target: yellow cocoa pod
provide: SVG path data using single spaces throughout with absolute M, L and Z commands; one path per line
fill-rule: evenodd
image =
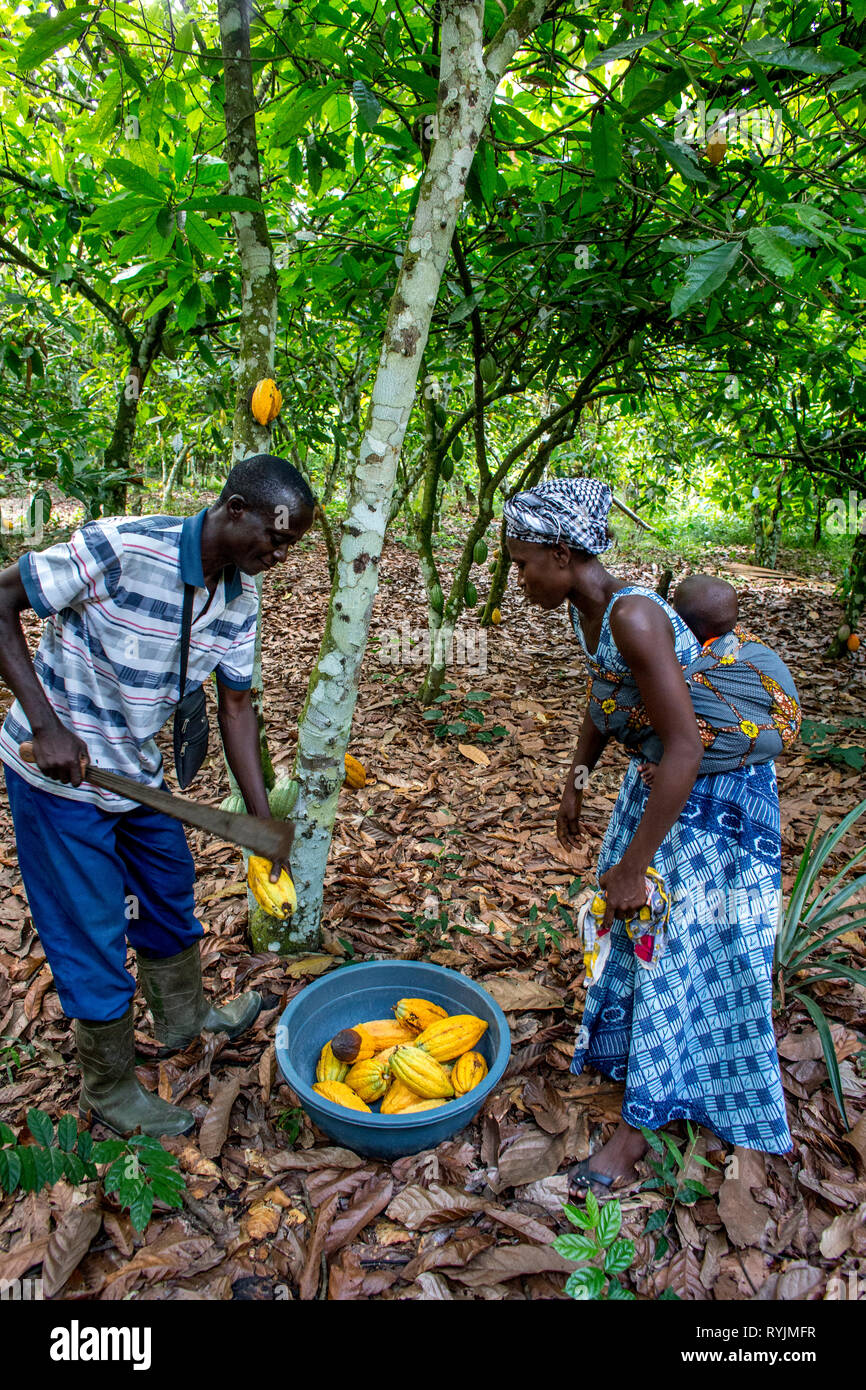
M 392 1114 L 401 1113 L 409 1106 L 418 1102 L 418 1095 L 398 1079 L 394 1079 L 381 1102 L 380 1113 L 385 1114 Z
M 273 867 L 271 861 L 259 856 L 250 855 L 248 865 L 248 886 L 259 904 L 271 917 L 285 919 L 297 910 L 297 900 L 293 882 L 287 871 L 283 870 L 277 882 L 270 883 L 270 874 Z
M 435 1108 L 448 1104 L 447 1099 L 438 1098 L 434 1098 L 418 1101 L 416 1097 L 415 1103 L 407 1106 L 398 1113 L 406 1114 L 429 1110 Z
M 366 781 L 366 772 L 363 765 L 351 755 L 347 753 L 344 759 L 345 774 L 344 779 L 344 785 L 356 789 L 364 788 Z
M 487 1023 L 478 1017 L 470 1015 L 454 1015 L 438 1021 L 431 1025 L 415 1038 L 414 1043 L 416 1047 L 426 1052 L 437 1061 L 441 1062 L 453 1059 L 474 1048 L 488 1027 Z
M 390 1080 L 390 1074 L 387 1064 L 382 1064 L 372 1058 L 355 1063 L 348 1072 L 344 1082 L 366 1103 L 370 1104 L 382 1098 L 388 1089 Z
M 325 1081 L 313 1084 L 313 1090 L 325 1099 L 344 1107 L 370 1113 L 370 1107 L 353 1091 L 342 1082 Z
M 450 1080 L 443 1067 L 427 1053 L 414 1046 L 407 1045 L 397 1048 L 391 1059 L 391 1070 L 393 1075 L 400 1080 L 422 1099 L 448 1098 L 454 1096 L 454 1090 Z
M 372 1060 L 384 1064 L 389 1064 L 389 1059 L 395 1050 L 397 1045 L 395 1044 L 376 1053 Z
M 316 1082 L 344 1082 L 349 1068 L 348 1064 L 340 1062 L 334 1056 L 330 1043 L 326 1043 L 320 1055 L 316 1070 Z
M 264 426 L 270 424 L 279 415 L 282 403 L 282 395 L 272 379 L 266 378 L 259 381 L 253 391 L 251 402 L 251 412 L 258 423 Z
M 491 621 L 493 625 L 499 625 L 501 622 L 501 612 L 499 608 L 493 608 L 491 615 Z
M 484 1078 L 487 1074 L 488 1068 L 484 1058 L 478 1051 L 470 1051 L 461 1055 L 454 1064 L 451 1076 L 452 1083 L 457 1096 L 462 1095 L 475 1088 Z
M 384 1049 L 414 1041 L 415 1032 L 399 1021 L 390 1019 L 369 1021 L 341 1031 L 330 1042 L 336 1058 L 351 1064 L 371 1058 Z
M 394 1008 L 397 1019 L 401 1020 L 419 1033 L 438 1020 L 447 1017 L 447 1011 L 440 1006 L 424 999 L 406 998 L 398 1001 Z

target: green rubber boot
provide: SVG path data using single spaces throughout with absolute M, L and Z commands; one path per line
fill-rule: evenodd
M 150 1137 L 175 1136 L 189 1132 L 194 1126 L 194 1118 L 191 1112 L 169 1103 L 144 1089 L 135 1076 L 133 1008 L 132 1003 L 121 1018 L 107 1022 L 74 1020 L 74 1033 L 82 1076 L 79 1114 L 85 1117 L 88 1111 L 117 1133 L 128 1136 L 138 1129 Z
M 238 1037 L 252 1025 L 262 1008 L 262 996 L 256 991 L 248 991 L 221 1008 L 210 1005 L 204 996 L 198 941 L 180 953 L 167 958 L 148 958 L 138 953 L 138 979 L 154 1020 L 156 1038 L 166 1047 L 175 1050 L 185 1047 L 204 1030 L 227 1033 L 230 1039 Z

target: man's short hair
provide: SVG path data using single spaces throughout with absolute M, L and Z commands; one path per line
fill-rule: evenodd
M 233 494 L 242 497 L 249 509 L 260 513 L 272 511 L 277 506 L 285 503 L 287 495 L 303 508 L 315 509 L 316 499 L 307 482 L 297 468 L 286 459 L 268 454 L 258 454 L 238 462 L 232 468 L 217 501 L 224 504 Z

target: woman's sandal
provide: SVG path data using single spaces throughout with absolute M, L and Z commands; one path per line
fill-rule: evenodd
M 591 1169 L 589 1158 L 580 1161 L 568 1171 L 569 1197 L 576 1199 L 585 1194 L 590 1189 L 597 1198 L 609 1195 L 609 1190 L 616 1179 L 611 1175 Z

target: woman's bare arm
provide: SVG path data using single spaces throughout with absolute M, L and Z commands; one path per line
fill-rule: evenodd
M 616 645 L 635 678 L 650 722 L 662 741 L 664 753 L 654 773 L 653 785 L 640 823 L 619 864 L 613 867 L 600 880 L 607 893 L 609 919 L 637 909 L 645 902 L 644 877 L 646 868 L 677 819 L 692 790 L 704 752 L 683 670 L 675 652 L 673 629 L 664 611 L 652 601 L 636 595 L 626 597 L 615 605 L 611 615 L 611 629 Z

